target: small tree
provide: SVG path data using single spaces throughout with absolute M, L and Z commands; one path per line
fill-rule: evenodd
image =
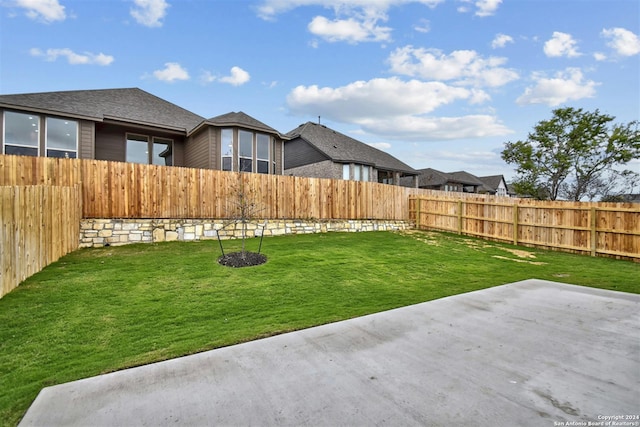
M 572 108 L 554 109 L 552 118 L 538 123 L 525 141 L 507 142 L 501 156 L 507 163 L 516 165 L 517 177 L 513 183 L 513 187 L 518 193 L 536 198 L 555 200 L 560 197 L 577 201 L 585 197 L 594 198 L 598 184 L 604 181 L 618 183 L 625 174 L 620 174 L 614 169 L 640 157 L 640 133 L 637 120 L 627 124 L 612 124 L 615 117 L 603 114 L 598 111 L 590 112 Z
M 248 260 L 249 253 L 246 249 L 247 227 L 249 223 L 257 218 L 259 213 L 265 209 L 258 202 L 258 195 L 255 189 L 249 186 L 246 182 L 246 175 L 241 172 L 237 175 L 238 180 L 238 184 L 232 188 L 231 195 L 227 200 L 227 219 L 224 223 L 222 229 L 232 226 L 241 225 L 241 252 L 225 255 L 218 232 L 218 240 L 223 253 L 223 257 L 228 263 L 224 265 L 240 266 L 253 265 L 262 263 L 267 259 L 263 256 L 252 256 L 253 260 Z M 234 258 L 241 258 L 240 262 L 234 261 Z

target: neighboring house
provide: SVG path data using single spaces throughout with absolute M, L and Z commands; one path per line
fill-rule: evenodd
M 601 201 L 605 202 L 628 203 L 640 203 L 640 194 L 629 193 L 629 194 L 612 195 L 604 197 Z
M 311 177 L 377 182 L 381 183 L 399 185 L 401 178 L 415 183 L 415 177 L 419 174 L 414 169 L 387 153 L 331 129 L 321 124 L 307 122 L 286 134 L 288 140 L 284 145 L 284 174 Z
M 418 181 L 418 187 L 420 188 L 444 191 L 466 192 L 477 193 L 479 188 L 483 187 L 483 183 L 476 177 L 464 171 L 449 173 L 442 172 L 431 168 L 427 168 L 418 170 L 419 174 Z M 409 186 L 408 182 L 402 184 Z
M 478 177 L 479 180 L 483 182 L 483 191 L 482 192 L 493 195 L 507 197 L 505 196 L 509 196 L 508 186 L 505 180 L 503 175 L 495 175 L 491 176 Z
M 87 90 L 6 95 L 0 95 L 0 153 L 8 154 L 92 159 L 187 167 L 282 174 L 283 136 L 274 129 L 243 113 L 230 113 L 207 120 L 200 116 L 138 88 Z
M 282 174 L 283 168 L 283 142 L 285 138 L 276 130 L 242 112 L 231 112 L 207 120 L 201 123 L 188 134 L 192 145 L 190 152 L 193 156 L 186 159 L 191 167 L 217 169 L 228 171 L 235 171 L 254 172 L 268 174 Z M 215 147 L 216 152 L 212 153 L 211 147 Z M 206 159 L 209 155 L 208 166 Z

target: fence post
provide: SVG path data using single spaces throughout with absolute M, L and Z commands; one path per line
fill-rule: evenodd
M 591 256 L 595 257 L 597 253 L 597 230 L 596 226 L 597 222 L 597 212 L 596 207 L 592 207 L 590 211 L 591 245 Z
M 417 196 L 415 200 L 416 200 L 416 228 L 419 229 L 420 229 L 421 209 L 421 197 Z
M 518 222 L 519 220 L 518 215 L 519 207 L 516 201 L 513 205 L 513 244 L 516 245 L 518 244 Z
M 462 210 L 463 204 L 462 200 L 458 200 L 458 234 L 462 234 L 462 226 L 463 222 L 462 217 Z

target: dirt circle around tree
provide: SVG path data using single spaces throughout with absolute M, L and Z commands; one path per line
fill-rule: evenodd
M 218 263 L 224 266 L 236 268 L 255 266 L 260 265 L 266 263 L 267 259 L 265 255 L 259 253 L 251 252 L 232 252 L 218 258 Z

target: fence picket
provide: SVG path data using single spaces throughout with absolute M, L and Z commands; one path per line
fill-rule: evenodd
M 418 203 L 420 207 L 419 228 L 443 230 L 519 244 L 597 255 L 609 255 L 640 260 L 640 205 L 624 203 L 551 202 L 510 199 L 467 197 L 462 196 L 457 200 L 448 200 L 441 195 L 434 194 L 429 196 L 411 196 L 410 219 L 415 219 L 418 214 Z
M 2 262 L 0 266 L 0 296 L 27 272 L 36 271 L 78 246 L 79 224 L 81 218 L 227 218 L 234 214 L 233 204 L 243 180 L 260 206 L 259 216 L 269 219 L 349 219 L 418 220 L 420 227 L 450 231 L 520 244 L 602 255 L 640 259 L 640 205 L 627 203 L 546 202 L 407 188 L 376 183 L 229 172 L 90 160 L 0 155 L 1 223 Z M 6 261 L 7 257 L 24 260 L 24 265 Z M 32 237 L 42 229 L 48 234 Z M 63 191 L 42 189 L 67 188 Z
M 78 248 L 79 227 L 82 216 L 82 194 L 79 186 L 67 187 L 45 185 L 23 186 L 0 186 L 0 269 L 0 297 L 9 292 L 25 279 L 66 254 Z

